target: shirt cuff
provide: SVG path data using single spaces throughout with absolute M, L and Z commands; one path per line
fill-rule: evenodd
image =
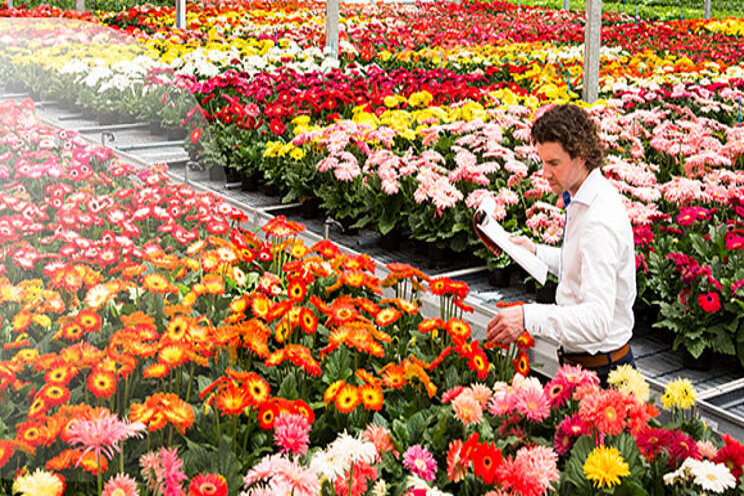
M 549 324 L 548 317 L 550 305 L 536 304 L 525 304 L 523 307 L 524 327 L 531 335 L 551 338 L 558 341 L 554 331 Z

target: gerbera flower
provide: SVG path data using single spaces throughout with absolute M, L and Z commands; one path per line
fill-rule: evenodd
M 334 485 L 335 493 L 352 496 L 362 496 L 367 494 L 369 481 L 376 481 L 378 477 L 377 469 L 364 462 L 359 462 L 354 464 L 350 470 L 334 480 Z
M 143 379 L 152 378 L 163 378 L 167 376 L 170 372 L 170 368 L 166 364 L 162 363 L 155 363 L 146 367 L 143 371 Z
M 512 401 L 515 409 L 529 420 L 535 422 L 539 422 L 547 418 L 550 413 L 550 404 L 542 389 L 527 387 L 523 387 L 517 389 L 512 392 L 513 397 Z
M 640 452 L 648 461 L 652 461 L 661 450 L 666 449 L 671 439 L 671 436 L 669 431 L 663 428 L 652 428 L 650 427 L 643 430 L 636 435 L 636 442 Z
M 628 463 L 624 460 L 619 450 L 613 447 L 599 446 L 592 451 L 588 456 L 583 466 L 583 472 L 586 477 L 597 489 L 610 488 L 621 483 L 621 477 L 628 477 L 631 473 Z
M 165 276 L 159 273 L 149 273 L 144 276 L 143 283 L 143 288 L 148 291 L 161 294 L 169 293 L 173 293 L 178 291 Z
M 463 448 L 463 444 L 461 440 L 454 440 L 449 443 L 447 455 L 447 469 L 446 469 L 448 477 L 451 481 L 457 483 L 464 479 L 471 461 L 464 455 Z
M 719 449 L 717 454 L 713 461 L 717 463 L 723 463 L 730 469 L 734 477 L 738 480 L 742 475 L 742 469 L 744 466 L 744 444 L 727 434 L 723 434 L 722 439 L 724 442 L 724 446 Z
M 273 429 L 278 410 L 276 404 L 272 401 L 268 401 L 259 407 L 258 415 L 259 427 L 264 430 L 269 430 Z
M 86 332 L 94 332 L 100 329 L 102 322 L 100 315 L 96 312 L 90 309 L 84 309 L 78 313 L 75 319 L 78 324 L 80 324 Z
M 139 496 L 139 492 L 136 481 L 126 474 L 119 473 L 107 481 L 103 489 L 102 496 Z
M 562 408 L 571 397 L 573 390 L 573 388 L 563 380 L 559 379 L 554 379 L 545 384 L 544 391 L 548 399 L 552 408 Z
M 335 399 L 335 405 L 339 412 L 344 413 L 349 413 L 354 410 L 359 403 L 360 400 L 358 391 L 356 387 L 350 384 L 346 384 L 340 388 Z
M 616 435 L 623 431 L 627 414 L 626 402 L 624 394 L 614 389 L 607 390 L 597 390 L 581 399 L 579 406 L 579 414 L 582 420 L 586 425 L 591 426 L 601 433 L 612 435 Z
M 482 480 L 486 484 L 493 484 L 496 478 L 497 468 L 501 463 L 502 459 L 501 450 L 495 447 L 494 443 L 479 443 L 473 451 L 470 457 L 473 463 L 474 474 Z
M 582 422 L 577 413 L 574 414 L 563 419 L 556 429 L 554 441 L 554 449 L 559 455 L 563 455 L 569 452 L 577 438 L 586 433 Z
M 690 472 L 693 477 L 693 482 L 699 486 L 705 491 L 710 491 L 717 494 L 721 494 L 726 490 L 735 488 L 737 480 L 726 465 L 719 463 L 714 463 L 707 460 L 698 461 L 698 460 L 689 459 Z
M 409 447 L 403 455 L 403 463 L 404 467 L 410 470 L 414 474 L 427 481 L 432 481 L 436 477 L 437 467 L 436 461 L 428 450 L 417 444 Z
M 324 402 L 329 403 L 334 402 L 338 394 L 338 393 L 345 384 L 345 382 L 343 379 L 339 379 L 327 387 L 324 396 Z
M 304 332 L 308 334 L 312 334 L 316 332 L 318 324 L 318 320 L 316 316 L 312 310 L 308 308 L 303 307 L 300 311 L 299 323 Z
M 384 404 L 384 397 L 381 389 L 370 384 L 366 384 L 359 387 L 358 391 L 365 409 L 376 411 L 380 411 Z
M 165 333 L 163 337 L 164 341 L 170 343 L 180 343 L 189 337 L 189 332 L 192 325 L 192 321 L 189 317 L 182 315 L 176 315 L 168 324 Z
M 0 439 L 0 469 L 5 466 L 10 459 L 14 453 L 14 447 L 13 443 L 9 440 L 4 439 Z
M 52 384 L 47 384 L 37 393 L 37 397 L 42 398 L 49 408 L 51 408 L 66 403 L 70 397 L 70 391 L 66 387 Z
M 608 384 L 627 394 L 633 394 L 640 401 L 644 403 L 648 401 L 650 394 L 649 386 L 638 370 L 628 364 L 624 364 L 610 371 L 608 379 Z
M 370 423 L 362 434 L 362 438 L 373 443 L 379 455 L 385 452 L 392 452 L 397 459 L 399 455 L 395 448 L 389 431 L 386 427 L 378 425 L 375 423 Z
M 60 496 L 64 493 L 65 487 L 65 483 L 64 478 L 60 475 L 37 468 L 33 473 L 19 476 L 14 482 L 12 488 L 14 493 L 19 493 L 23 496 Z
M 392 324 L 398 320 L 402 316 L 401 312 L 397 309 L 393 307 L 387 307 L 382 309 L 376 314 L 375 318 L 375 322 L 381 327 L 386 327 Z
M 303 415 L 295 414 L 281 413 L 276 419 L 274 423 L 274 443 L 281 448 L 281 454 L 290 453 L 295 456 L 306 454 L 309 443 L 309 434 L 311 426 Z
M 98 368 L 89 374 L 87 382 L 88 388 L 95 397 L 105 399 L 109 398 L 116 392 L 117 384 L 116 375 L 112 372 Z
M 475 424 L 479 423 L 481 421 L 483 412 L 481 403 L 475 399 L 470 391 L 466 390 L 455 398 L 452 402 L 452 406 L 455 412 L 455 417 L 466 425 Z
M 707 293 L 700 294 L 697 299 L 699 306 L 707 313 L 714 313 L 720 310 L 721 306 L 719 297 L 717 293 L 713 292 L 705 292 Z
M 270 399 L 270 387 L 268 382 L 255 373 L 250 373 L 248 377 L 245 379 L 244 384 L 247 394 L 247 401 L 250 406 L 260 406 Z
M 661 399 L 665 409 L 669 409 L 673 407 L 685 410 L 692 408 L 695 404 L 697 394 L 692 384 L 689 379 L 678 378 L 668 383 L 665 389 L 665 392 Z
M 228 487 L 226 479 L 222 475 L 209 473 L 205 473 L 195 476 L 191 481 L 188 488 L 188 496 L 228 496 Z
M 131 437 L 142 437 L 142 433 L 145 429 L 144 425 L 138 422 L 131 423 L 119 420 L 117 416 L 104 410 L 100 412 L 98 416 L 90 420 L 84 419 L 76 419 L 67 427 L 68 443 L 72 445 L 82 444 L 85 449 L 82 456 L 91 451 L 94 455 L 96 460 L 100 459 L 100 455 L 104 454 L 110 461 L 116 452 L 120 452 L 119 443 Z

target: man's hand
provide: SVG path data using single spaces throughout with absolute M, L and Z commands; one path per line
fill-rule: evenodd
M 524 324 L 523 307 L 520 305 L 502 309 L 489 323 L 487 329 L 487 341 L 495 343 L 509 344 L 517 340 L 521 334 L 525 331 Z
M 528 237 L 524 236 L 512 236 L 508 239 L 512 243 L 523 247 L 529 250 L 532 254 L 536 254 L 536 247 L 535 243 L 531 241 Z

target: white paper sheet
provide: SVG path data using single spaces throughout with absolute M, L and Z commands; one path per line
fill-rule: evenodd
M 545 283 L 547 277 L 548 269 L 547 265 L 541 260 L 527 249 L 513 243 L 509 240 L 510 234 L 505 231 L 498 221 L 494 219 L 492 214 L 496 207 L 495 203 L 491 198 L 487 198 L 482 203 L 478 210 L 484 213 L 483 219 L 477 226 L 483 233 L 541 284 Z

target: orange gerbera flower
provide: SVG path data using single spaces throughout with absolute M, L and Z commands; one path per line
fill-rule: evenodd
M 378 325 L 382 327 L 386 327 L 396 322 L 402 315 L 400 311 L 393 307 L 387 307 L 380 310 L 375 317 L 375 321 Z
M 16 426 L 16 441 L 22 443 L 21 448 L 28 447 L 34 449 L 39 446 L 44 445 L 49 441 L 46 435 L 43 422 L 40 420 L 28 420 L 28 421 L 21 423 Z
M 28 414 L 27 416 L 29 419 L 36 418 L 44 414 L 49 408 L 49 406 L 45 402 L 43 398 L 37 396 L 32 402 L 29 408 Z
M 528 355 L 524 351 L 520 351 L 519 355 L 517 357 L 513 362 L 514 367 L 516 372 L 526 377 L 529 373 L 530 369 L 530 364 Z
M 50 385 L 66 386 L 77 373 L 78 369 L 63 361 L 61 361 L 50 366 L 46 372 L 44 378 L 45 382 Z
M 161 342 L 168 343 L 180 343 L 190 338 L 190 330 L 193 323 L 192 319 L 183 315 L 178 315 L 169 322 Z
M 264 293 L 257 292 L 252 295 L 251 300 L 251 309 L 254 315 L 261 318 L 265 320 L 270 312 L 273 305 L 271 301 Z
M 345 386 L 345 382 L 343 379 L 339 379 L 328 386 L 324 394 L 324 403 L 330 403 L 335 401 L 337 395 L 341 388 Z
M 220 274 L 212 273 L 205 275 L 202 280 L 202 284 L 204 285 L 204 291 L 208 294 L 216 295 L 220 295 L 224 294 L 225 290 L 224 280 Z
M 187 362 L 190 358 L 192 353 L 191 347 L 184 344 L 184 343 L 177 344 L 173 343 L 165 346 L 161 348 L 158 354 L 158 362 L 164 364 L 172 369 L 180 366 Z
M 109 398 L 116 392 L 117 386 L 117 382 L 116 375 L 108 370 L 96 369 L 89 374 L 87 382 L 88 388 L 96 398 Z
M 249 405 L 248 400 L 248 395 L 246 390 L 236 385 L 231 381 L 226 383 L 226 385 L 219 390 L 216 396 L 216 406 L 223 416 L 239 415 Z
M 66 470 L 72 467 L 75 462 L 79 459 L 80 451 L 75 449 L 65 449 L 58 455 L 47 461 L 45 467 L 47 470 L 60 471 Z
M 454 341 L 461 341 L 463 342 L 469 340 L 471 337 L 472 333 L 470 325 L 466 322 L 460 319 L 452 318 L 445 323 L 445 327 L 450 335 Z
M 270 398 L 270 387 L 267 381 L 266 381 L 255 373 L 250 373 L 248 378 L 244 382 L 247 394 L 247 401 L 249 405 L 258 407 L 267 402 Z
M 61 326 L 57 333 L 55 333 L 54 338 L 57 339 L 67 339 L 73 341 L 79 341 L 82 337 L 84 333 L 84 329 L 78 322 L 72 321 Z
M 364 384 L 358 390 L 365 408 L 366 409 L 376 411 L 380 411 L 384 403 L 384 397 L 381 389 L 368 384 Z
M 28 329 L 32 323 L 33 315 L 25 311 L 21 311 L 14 316 L 12 320 L 13 331 L 19 333 L 24 331 Z
M 269 430 L 273 429 L 274 424 L 277 414 L 278 408 L 274 401 L 268 401 L 263 404 L 259 409 L 258 416 L 259 427 L 264 430 Z
M 245 323 L 241 324 L 237 328 L 242 337 L 244 346 L 248 348 L 254 353 L 261 358 L 265 358 L 269 353 L 268 342 L 271 332 L 268 326 L 263 322 L 258 319 L 254 318 Z
M 80 311 L 74 320 L 87 332 L 95 332 L 99 330 L 101 326 L 102 322 L 100 315 L 96 312 L 90 309 L 85 309 Z
M 11 441 L 4 439 L 0 439 L 0 468 L 4 467 L 13 455 L 14 451 L 14 447 Z
M 177 293 L 178 291 L 176 287 L 163 275 L 159 273 L 151 273 L 144 276 L 143 284 L 143 288 L 148 291 L 161 294 L 170 293 Z
M 318 324 L 318 320 L 316 316 L 313 311 L 308 308 L 303 307 L 300 312 L 299 323 L 304 332 L 308 334 L 312 334 L 316 332 Z
M 382 380 L 386 387 L 397 389 L 401 389 L 406 384 L 404 370 L 402 366 L 392 363 L 391 363 L 382 369 Z
M 165 377 L 169 374 L 170 370 L 169 366 L 163 363 L 154 363 L 143 370 L 143 379 L 152 378 L 161 378 Z
M 298 303 L 304 300 L 307 293 L 307 288 L 305 283 L 301 279 L 297 278 L 289 282 L 287 287 L 287 291 L 288 299 L 294 303 Z
M 204 249 L 208 245 L 205 239 L 195 241 L 188 246 L 186 250 L 186 255 L 192 256 L 197 254 Z
M 229 306 L 230 312 L 237 314 L 243 314 L 247 309 L 249 305 L 249 299 L 247 295 L 243 295 L 239 297 L 232 300 Z
M 354 410 L 359 403 L 360 402 L 359 393 L 356 387 L 347 383 L 338 392 L 335 399 L 335 404 L 338 411 L 342 413 L 349 413 Z
M 304 231 L 305 230 L 305 226 L 299 223 L 292 221 L 288 221 L 285 216 L 278 216 L 273 218 L 261 228 L 265 232 L 269 235 L 274 236 L 278 238 L 282 238 L 294 235 Z
M 38 391 L 37 398 L 42 398 L 49 408 L 55 407 L 65 403 L 70 399 L 70 390 L 63 386 L 47 384 Z

